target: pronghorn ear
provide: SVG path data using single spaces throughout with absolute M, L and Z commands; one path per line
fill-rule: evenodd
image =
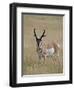
M 46 37 L 46 35 L 42 36 L 45 37 Z

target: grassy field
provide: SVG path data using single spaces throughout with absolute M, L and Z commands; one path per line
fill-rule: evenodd
M 63 16 L 48 16 L 32 15 L 27 15 L 23 14 L 23 59 L 22 63 L 23 61 L 22 65 L 23 63 L 22 72 L 23 70 L 22 74 L 25 75 L 41 74 L 50 74 L 63 73 Z M 43 39 L 47 42 L 46 43 L 54 41 L 58 42 L 60 45 L 61 46 L 60 53 L 59 57 L 58 57 L 55 55 L 46 59 L 45 62 L 43 59 L 39 60 L 36 50 L 36 43 L 33 31 L 34 29 L 35 28 L 36 28 L 36 32 L 38 37 L 41 36 L 42 33 L 45 28 L 46 32 L 46 37 Z

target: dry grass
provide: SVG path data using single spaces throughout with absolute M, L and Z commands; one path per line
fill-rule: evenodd
M 49 74 L 56 73 L 54 74 L 58 73 L 62 73 L 63 71 L 63 67 L 62 56 L 62 52 L 60 52 L 60 56 L 59 57 L 55 55 L 51 57 L 48 57 L 44 62 L 44 59 L 39 60 L 37 54 L 32 55 L 34 54 L 31 52 L 28 56 L 28 54 L 24 56 L 23 69 L 23 74 L 27 75 L 36 74 Z M 28 50 L 28 49 L 27 48 L 27 50 Z
M 62 22 L 63 18 L 62 16 L 44 16 L 28 15 L 23 15 L 23 43 L 24 41 L 23 46 L 23 65 L 22 69 L 23 69 L 22 71 L 23 75 L 27 75 L 40 74 L 50 74 L 63 73 L 63 48 L 62 50 L 63 46 L 63 20 Z M 56 56 L 56 54 L 53 56 L 48 58 L 44 61 L 43 59 L 39 60 L 36 50 L 36 43 L 35 38 L 33 33 L 33 29 L 35 28 L 37 29 L 36 31 L 38 36 L 40 36 L 45 28 L 46 32 L 46 37 L 45 39 L 47 43 L 49 41 L 50 42 L 54 40 L 54 41 L 58 41 L 59 45 L 60 43 L 61 48 L 59 57 Z

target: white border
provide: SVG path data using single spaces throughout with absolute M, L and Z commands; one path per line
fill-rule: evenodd
M 39 8 L 41 9 L 33 8 L 28 8 L 24 7 L 26 8 L 20 7 L 18 7 L 17 10 L 17 83 L 27 83 L 36 82 L 40 82 L 51 81 L 49 82 L 54 81 L 60 81 L 69 80 L 69 10 L 62 10 L 56 9 L 58 10 L 52 9 L 43 9 Z M 41 13 L 45 14 L 49 13 L 47 14 L 64 14 L 65 15 L 63 21 L 64 22 L 63 25 L 64 25 L 63 30 L 63 42 L 64 50 L 63 48 L 64 52 L 62 53 L 64 53 L 63 57 L 64 61 L 63 59 L 64 63 L 64 73 L 62 74 L 57 74 L 53 75 L 55 74 L 51 75 L 53 74 L 39 75 L 32 75 L 28 76 L 24 75 L 22 78 L 21 73 L 21 69 L 22 71 L 21 66 L 22 68 L 21 64 L 22 66 L 21 57 L 22 57 L 21 52 L 21 32 L 22 34 L 21 29 L 22 25 L 21 24 L 21 20 L 22 22 L 21 17 L 21 13 L 39 13 L 43 14 Z

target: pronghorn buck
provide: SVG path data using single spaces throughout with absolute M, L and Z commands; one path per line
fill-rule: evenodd
M 60 45 L 56 42 L 52 41 L 50 44 L 50 42 L 46 43 L 43 38 L 43 37 L 47 36 L 45 34 L 45 29 L 43 32 L 41 36 L 39 37 L 37 37 L 36 30 L 34 28 L 34 35 L 36 40 L 37 46 L 37 52 L 40 60 L 42 57 L 44 60 L 48 57 L 55 55 L 54 54 L 58 56 L 59 56 Z

